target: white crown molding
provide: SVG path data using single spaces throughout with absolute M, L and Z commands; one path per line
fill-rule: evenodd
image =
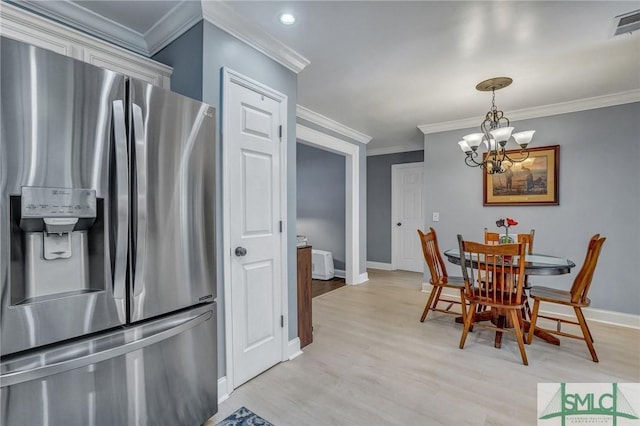
M 63 23 L 70 27 L 75 28 L 111 43 L 148 57 L 152 56 L 170 43 L 202 19 L 202 8 L 199 1 L 184 0 L 177 4 L 166 15 L 144 34 L 139 33 L 114 21 L 103 17 L 75 3 L 68 1 L 56 1 L 24 0 L 20 3 L 26 8 Z
M 509 112 L 509 119 L 513 121 L 543 117 L 600 108 L 636 102 L 640 102 L 640 89 L 636 89 L 629 91 L 589 98 L 526 109 L 517 110 Z M 472 118 L 425 125 L 419 125 L 418 127 L 425 135 L 435 133 L 472 127 L 478 127 L 483 118 L 481 117 Z
M 233 10 L 230 6 L 221 1 L 202 1 L 202 10 L 203 18 L 212 24 L 242 41 L 262 53 L 296 73 L 302 71 L 310 62 L 310 61 L 263 30 L 258 26 Z
M 202 7 L 200 1 L 184 0 L 179 3 L 151 28 L 143 35 L 146 42 L 146 46 L 149 56 L 153 56 L 192 27 L 202 19 Z
M 366 156 L 370 156 L 383 155 L 406 152 L 417 151 L 424 151 L 424 146 L 422 142 L 418 144 L 401 145 L 393 146 L 368 149 L 367 150 Z
M 425 125 L 419 125 L 418 128 L 424 134 L 430 134 L 459 129 L 474 127 L 479 127 L 479 123 L 482 121 L 483 117 L 477 117 L 475 118 L 470 118 L 451 121 L 431 124 Z
M 24 42 L 100 66 L 105 66 L 105 64 L 96 64 L 94 59 L 99 57 L 102 61 L 108 58 L 113 63 L 126 64 L 125 69 L 138 72 L 134 76 L 150 81 L 153 77 L 157 77 L 155 84 L 169 89 L 168 81 L 172 73 L 172 67 L 162 64 L 142 55 L 124 49 L 93 36 L 59 23 L 30 11 L 5 2 L 0 2 L 0 34 Z M 115 67 L 116 71 L 123 72 L 120 67 Z
M 371 141 L 372 137 L 346 126 L 340 123 L 322 115 L 300 105 L 297 105 L 296 116 L 301 119 L 303 119 L 328 130 L 332 131 L 361 143 L 366 144 Z
M 42 14 L 72 27 L 140 54 L 148 56 L 148 51 L 145 39 L 141 34 L 126 27 L 118 23 L 105 18 L 75 3 L 68 1 L 52 1 L 30 0 L 23 0 L 19 3 L 28 9 Z

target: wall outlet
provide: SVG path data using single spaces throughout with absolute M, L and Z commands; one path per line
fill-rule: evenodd
M 438 222 L 439 220 L 439 212 L 433 212 L 432 215 L 432 221 L 434 222 Z

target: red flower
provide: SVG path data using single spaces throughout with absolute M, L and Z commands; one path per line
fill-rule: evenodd
M 518 225 L 518 222 L 510 218 L 506 218 L 507 224 L 509 226 L 514 226 Z

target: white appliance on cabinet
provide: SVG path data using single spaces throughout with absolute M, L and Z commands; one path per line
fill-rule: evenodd
M 329 280 L 334 278 L 335 274 L 334 265 L 333 260 L 332 253 L 328 251 L 318 250 L 312 249 L 312 278 L 320 280 Z

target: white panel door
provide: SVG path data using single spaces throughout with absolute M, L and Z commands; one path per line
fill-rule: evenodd
M 281 237 L 280 224 L 281 213 L 280 190 L 280 124 L 280 101 L 232 81 L 228 88 L 228 100 L 224 103 L 228 109 L 228 122 L 225 148 L 229 150 L 229 213 L 231 264 L 232 331 L 233 339 L 233 385 L 236 387 L 281 361 L 283 336 L 281 319 L 282 303 Z
M 423 272 L 424 262 L 417 229 L 422 229 L 425 223 L 424 218 L 423 188 L 424 162 L 416 163 L 398 164 L 392 166 L 392 265 L 397 269 L 419 272 Z

